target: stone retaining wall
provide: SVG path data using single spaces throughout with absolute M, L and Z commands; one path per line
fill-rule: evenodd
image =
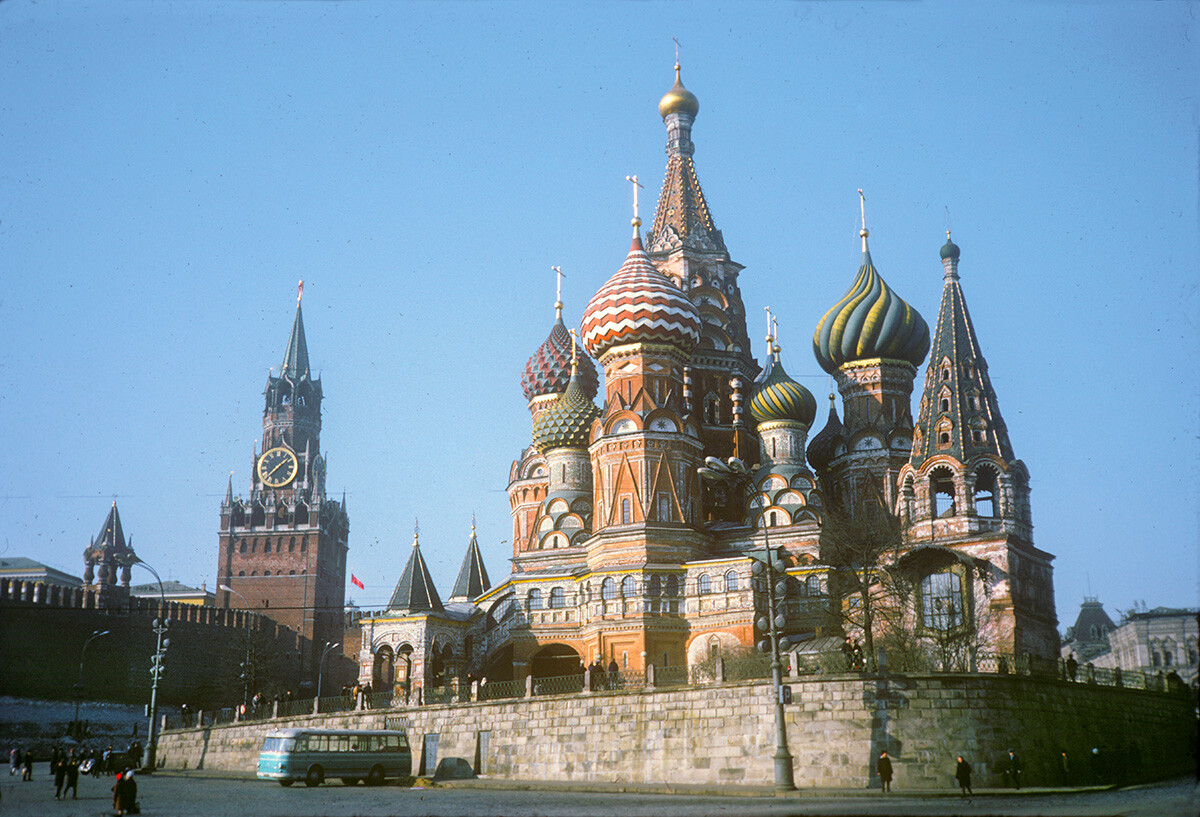
M 1196 722 L 1191 697 L 1012 676 L 950 675 L 852 675 L 790 682 L 795 702 L 785 707 L 788 733 L 798 787 L 860 788 L 879 784 L 871 777 L 872 761 L 886 747 L 895 762 L 895 788 L 951 788 L 956 754 L 962 754 L 974 765 L 976 786 L 1002 786 L 1001 761 L 1011 747 L 1023 758 L 1026 785 L 1062 785 L 1154 779 L 1194 771 Z M 773 782 L 774 727 L 770 684 L 758 682 L 632 692 L 610 692 L 336 714 L 167 732 L 162 735 L 158 758 L 165 767 L 253 771 L 262 735 L 278 727 L 311 725 L 332 728 L 381 728 L 399 723 L 407 729 L 414 749 L 414 769 L 432 771 L 432 758 L 422 758 L 426 735 L 437 735 L 437 761 L 461 767 L 464 762 L 481 774 L 510 779 L 659 783 L 734 783 L 768 785 Z

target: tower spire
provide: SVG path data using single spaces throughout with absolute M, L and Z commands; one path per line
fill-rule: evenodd
M 311 379 L 311 373 L 302 316 L 301 303 L 303 288 L 303 280 L 298 287 L 296 311 L 291 332 L 280 371 L 280 377 L 296 380 L 303 379 Z

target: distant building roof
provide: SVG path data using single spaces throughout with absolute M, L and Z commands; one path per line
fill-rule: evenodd
M 33 581 L 40 581 L 52 585 L 75 588 L 81 587 L 83 583 L 81 578 L 66 573 L 32 559 L 24 557 L 6 557 L 0 559 L 0 578 Z
M 193 603 L 208 604 L 215 604 L 215 595 L 204 587 L 195 588 L 173 580 L 162 581 L 161 595 L 169 601 L 185 601 Z M 160 598 L 160 588 L 158 582 L 150 583 L 130 586 L 129 591 L 131 597 L 148 598 Z

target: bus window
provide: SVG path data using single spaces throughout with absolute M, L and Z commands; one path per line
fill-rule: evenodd
M 400 740 L 399 736 L 393 735 L 388 735 L 384 737 L 385 743 L 385 751 L 396 751 L 400 750 Z

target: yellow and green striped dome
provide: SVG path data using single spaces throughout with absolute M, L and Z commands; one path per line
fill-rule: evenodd
M 892 291 L 873 265 L 866 243 L 864 230 L 863 262 L 849 291 L 825 314 L 816 327 L 813 342 L 814 353 L 821 367 L 831 374 L 847 363 L 881 358 L 908 362 L 915 367 L 922 363 L 930 348 L 929 326 L 916 310 Z
M 764 370 L 755 383 L 755 392 L 749 403 L 750 412 L 758 422 L 788 421 L 810 426 L 815 416 L 816 406 L 815 399 L 809 390 L 789 377 L 780 362 L 772 354 L 767 360 Z

